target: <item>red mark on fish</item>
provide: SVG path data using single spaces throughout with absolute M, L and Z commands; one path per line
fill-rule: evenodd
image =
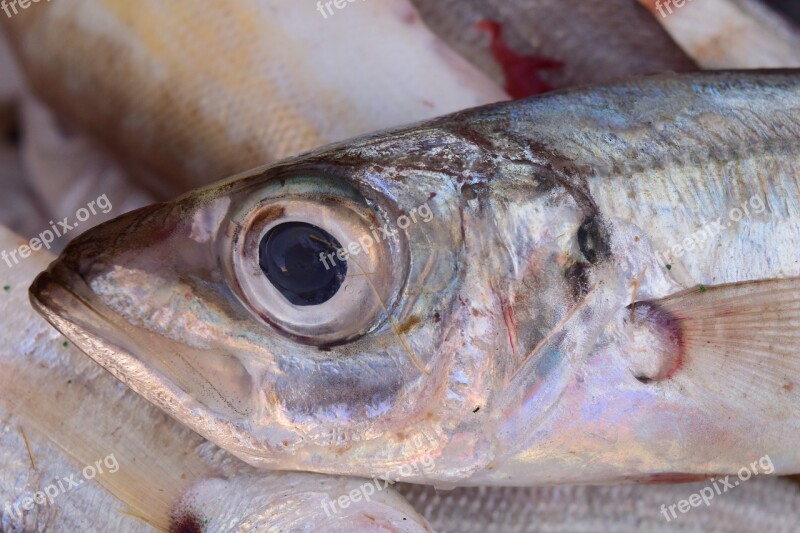
M 506 89 L 512 98 L 523 98 L 548 92 L 554 88 L 540 77 L 540 71 L 558 69 L 563 67 L 563 63 L 552 59 L 535 56 L 527 56 L 516 53 L 505 41 L 501 24 L 495 21 L 487 20 L 482 20 L 475 25 L 480 30 L 488 33 L 492 36 L 491 49 L 493 55 L 503 69 L 506 82 Z

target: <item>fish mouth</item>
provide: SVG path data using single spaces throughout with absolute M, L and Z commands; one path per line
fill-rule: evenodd
M 63 256 L 35 279 L 29 290 L 31 306 L 72 343 L 121 382 L 180 422 L 208 439 L 222 446 L 245 461 L 260 467 L 275 468 L 273 456 L 256 439 L 224 415 L 218 415 L 181 388 L 179 384 L 147 362 L 148 340 L 141 341 L 141 332 L 98 299 L 84 278 L 66 265 Z M 198 416 L 204 420 L 198 425 Z
M 65 266 L 62 259 L 58 259 L 44 272 L 37 276 L 29 290 L 32 307 L 77 347 L 120 380 L 145 397 L 153 396 L 151 387 L 160 387 L 155 376 L 147 377 L 152 373 L 133 354 L 137 352 L 121 318 L 94 298 L 92 290 L 82 277 Z M 175 395 L 180 392 L 165 386 L 160 392 Z M 140 378 L 133 380 L 127 379 L 132 373 Z
M 88 332 L 80 325 L 88 316 L 92 306 L 75 291 L 69 288 L 74 283 L 63 283 L 58 279 L 66 274 L 73 279 L 79 277 L 63 267 L 62 260 L 58 259 L 45 271 L 37 276 L 29 289 L 29 296 L 32 307 L 67 338 L 88 353 L 89 346 L 82 342 L 86 337 Z M 97 314 L 98 319 L 106 321 L 104 317 Z M 88 289 L 87 285 L 80 280 L 82 285 Z
M 111 362 L 102 354 L 129 353 L 125 343 L 131 339 L 120 338 L 125 326 L 123 318 L 101 302 L 87 280 L 92 268 L 97 265 L 106 250 L 103 246 L 106 236 L 125 227 L 134 228 L 159 212 L 161 205 L 157 204 L 142 208 L 100 225 L 71 241 L 59 257 L 43 272 L 37 276 L 29 289 L 29 296 L 32 307 L 68 339 L 93 359 L 112 372 Z M 117 374 L 118 379 L 125 380 Z

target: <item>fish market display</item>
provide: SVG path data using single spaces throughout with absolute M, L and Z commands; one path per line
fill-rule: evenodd
M 126 215 L 78 237 L 32 287 L 33 305 L 75 344 L 137 392 L 220 447 L 261 468 L 398 479 L 441 486 L 693 480 L 732 473 L 751 463 L 774 475 L 800 472 L 798 360 L 800 193 L 796 180 L 800 126 L 800 72 L 664 75 L 489 106 L 318 150 Z

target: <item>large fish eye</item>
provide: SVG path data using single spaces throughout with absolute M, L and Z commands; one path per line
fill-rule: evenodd
M 319 305 L 329 300 L 337 293 L 345 279 L 347 272 L 347 259 L 337 261 L 336 253 L 343 248 L 335 237 L 322 229 L 313 225 L 301 222 L 290 222 L 273 227 L 262 239 L 259 251 L 259 265 L 270 282 L 294 305 L 303 306 Z
M 373 203 L 345 185 L 324 180 L 298 177 L 284 180 L 271 180 L 254 191 L 250 190 L 231 213 L 231 229 L 222 240 L 232 289 L 256 318 L 264 322 L 280 334 L 306 344 L 327 346 L 349 342 L 380 326 L 392 312 L 406 278 L 409 260 L 405 235 L 384 232 L 386 215 Z

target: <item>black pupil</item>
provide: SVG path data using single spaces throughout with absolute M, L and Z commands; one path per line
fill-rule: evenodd
M 305 306 L 319 305 L 329 300 L 337 293 L 345 279 L 347 271 L 347 263 L 335 256 L 342 247 L 339 242 L 327 232 L 313 225 L 300 222 L 291 222 L 279 225 L 269 230 L 260 243 L 259 252 L 259 263 L 262 270 L 271 283 L 294 305 Z

